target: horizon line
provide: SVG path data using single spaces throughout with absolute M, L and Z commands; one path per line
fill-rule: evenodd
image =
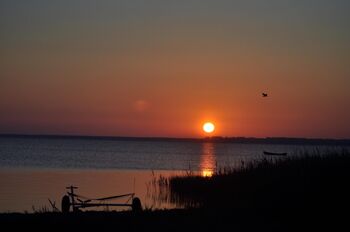
M 279 139 L 312 140 L 327 140 L 350 141 L 350 138 L 328 138 L 306 137 L 297 137 L 275 136 L 277 137 L 271 136 L 264 137 L 244 136 L 214 136 L 192 137 L 182 137 L 160 136 L 133 136 L 111 135 L 90 135 L 68 134 L 44 134 L 22 133 L 0 133 L 0 137 L 9 136 L 16 136 L 21 137 L 19 136 L 36 137 L 60 137 L 93 138 L 99 138 L 132 139 L 157 139 L 180 140 L 201 140 L 210 139 L 217 140 L 224 139 L 222 140 L 229 139 L 256 139 L 260 140 L 275 139 Z

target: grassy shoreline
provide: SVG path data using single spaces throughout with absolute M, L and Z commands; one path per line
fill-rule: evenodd
M 194 175 L 172 177 L 158 181 L 161 187 L 166 189 L 169 194 L 170 201 L 187 206 L 196 206 L 201 208 L 216 209 L 239 209 L 243 208 L 255 210 L 259 209 L 263 210 L 274 209 L 284 210 L 295 209 L 307 209 L 312 210 L 316 208 L 343 208 L 350 205 L 348 197 L 350 194 L 347 184 L 350 179 L 350 155 L 348 151 L 344 150 L 340 152 L 332 152 L 322 155 L 317 153 L 313 154 L 306 153 L 301 156 L 288 157 L 279 159 L 263 159 L 258 161 L 254 161 L 246 164 L 242 163 L 241 167 L 237 169 L 229 168 L 217 170 L 211 178 Z
M 32 214 L 6 213 L 0 214 L 0 224 L 16 229 L 55 230 L 104 231 L 111 230 L 138 231 L 148 230 L 159 231 L 215 231 L 220 230 L 247 231 L 284 231 L 329 229 L 333 231 L 350 228 L 347 218 L 347 211 L 350 207 L 350 191 L 348 185 L 350 178 L 350 152 L 345 151 L 323 155 L 315 154 L 304 154 L 304 156 L 280 159 L 273 161 L 266 159 L 242 165 L 240 169 L 219 169 L 211 178 L 192 175 L 163 178 L 158 184 L 169 193 L 169 200 L 188 206 L 184 209 L 160 210 L 146 210 L 137 213 L 129 211 L 121 212 L 85 212 L 64 214 L 60 213 L 36 213 Z

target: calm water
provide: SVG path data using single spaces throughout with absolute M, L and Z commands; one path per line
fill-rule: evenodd
M 0 167 L 9 168 L 19 168 L 72 169 L 102 169 L 125 170 L 190 170 L 197 171 L 206 168 L 212 168 L 213 165 L 224 166 L 234 166 L 238 164 L 243 160 L 245 161 L 263 157 L 262 152 L 264 150 L 279 152 L 288 152 L 292 154 L 299 150 L 311 149 L 314 147 L 306 146 L 254 144 L 216 143 L 185 142 L 168 141 L 126 141 L 94 139 L 31 138 L 10 138 L 2 137 L 0 140 Z
M 297 151 L 312 150 L 316 148 L 312 146 L 251 144 L 188 142 L 146 140 L 129 140 L 131 141 L 75 138 L 46 138 L 30 137 L 24 138 L 0 137 L 0 212 L 11 211 L 31 211 L 33 205 L 37 208 L 49 205 L 48 198 L 56 202 L 56 206 L 60 207 L 60 200 L 65 192 L 65 187 L 72 184 L 79 186 L 79 193 L 92 197 L 100 197 L 131 192 L 135 192 L 141 199 L 144 206 L 158 208 L 167 208 L 175 206 L 156 202 L 149 193 L 149 184 L 153 177 L 160 174 L 165 176 L 184 173 L 189 170 L 205 175 L 210 175 L 216 167 L 237 167 L 244 161 L 263 158 L 262 151 L 265 150 L 275 152 L 287 152 L 291 155 L 297 155 Z M 326 146 L 320 149 L 328 149 Z

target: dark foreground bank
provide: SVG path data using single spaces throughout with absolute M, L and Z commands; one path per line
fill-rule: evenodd
M 292 212 L 284 214 L 278 212 L 238 211 L 212 211 L 201 209 L 180 209 L 174 210 L 144 211 L 139 213 L 127 212 L 86 212 L 66 214 L 58 213 L 16 214 L 1 214 L 0 219 L 1 227 L 10 231 L 116 231 L 228 231 L 314 231 L 326 229 L 330 231 L 348 231 L 349 227 L 348 216 L 348 212 L 330 212 L 330 216 L 319 213 L 309 214 L 305 212 Z
M 350 156 L 348 151 L 337 153 L 331 152 L 325 155 L 305 155 L 298 158 L 288 158 L 277 160 L 265 160 L 242 165 L 241 169 L 218 170 L 211 178 L 192 175 L 161 180 L 160 185 L 168 190 L 170 200 L 189 206 L 197 206 L 193 208 L 166 210 L 146 210 L 139 212 L 88 212 L 68 213 L 0 214 L 0 225 L 11 230 L 34 231 L 228 231 L 317 231 L 321 230 L 336 231 L 350 231 L 350 187 Z
M 211 211 L 200 209 L 180 209 L 174 210 L 144 211 L 140 213 L 126 212 L 84 212 L 75 214 L 49 213 L 27 214 L 0 214 L 1 227 L 10 231 L 116 231 L 321 231 L 325 230 L 332 231 L 350 231 L 348 211 L 338 212 L 330 212 L 326 215 L 314 211 L 312 215 L 307 212 L 295 211 L 287 213 L 250 211 Z

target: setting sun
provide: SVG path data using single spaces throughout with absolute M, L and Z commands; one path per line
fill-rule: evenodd
M 203 131 L 207 133 L 211 133 L 215 130 L 215 126 L 214 124 L 210 122 L 206 122 L 205 124 L 204 122 L 202 129 L 203 127 Z

